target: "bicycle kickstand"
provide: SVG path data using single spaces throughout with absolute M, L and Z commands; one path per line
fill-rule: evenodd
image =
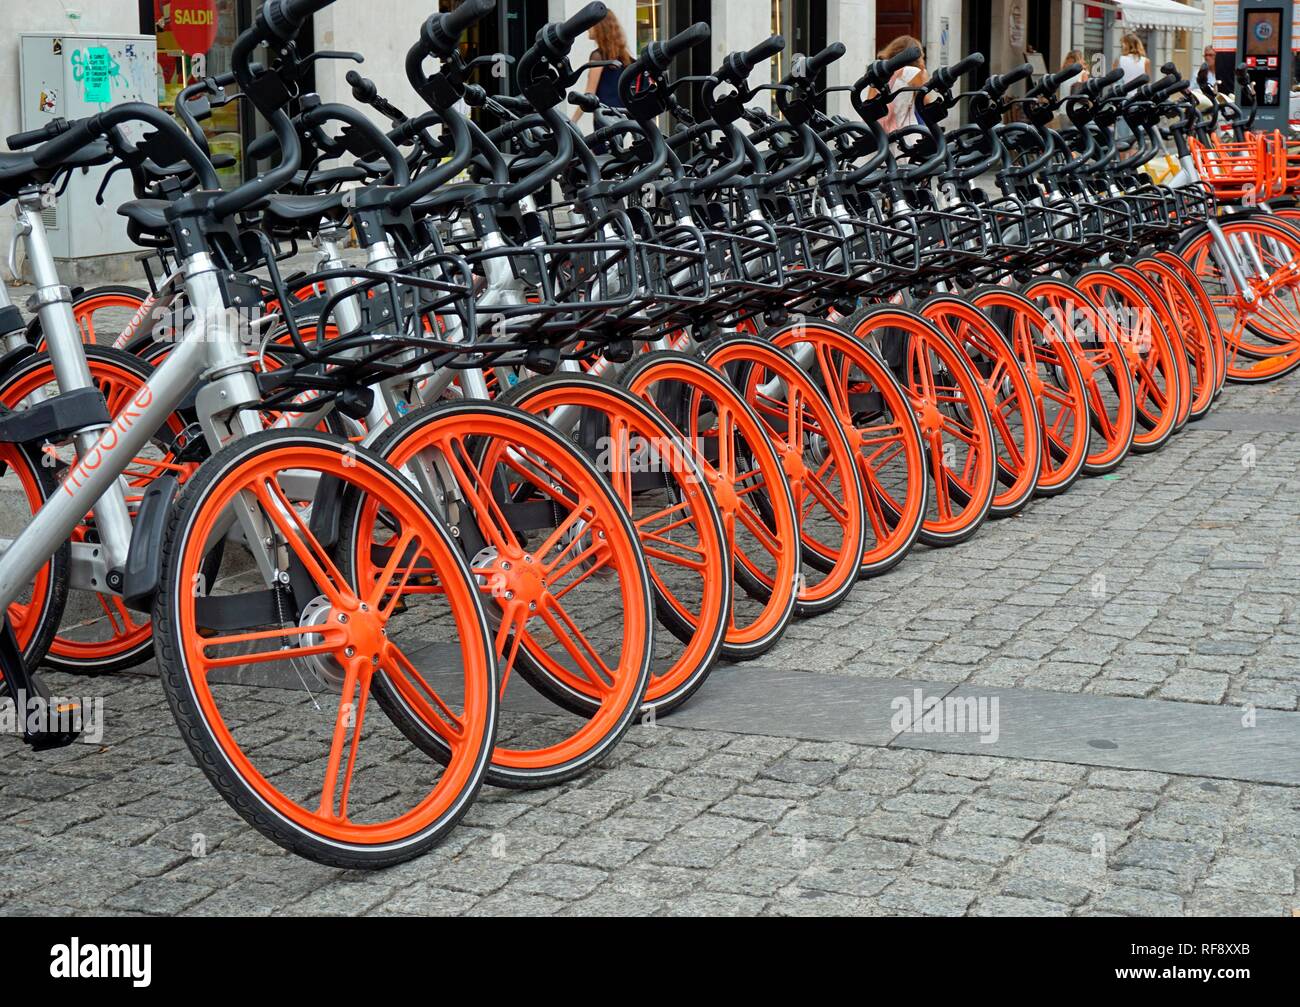
M 54 706 L 48 688 L 39 676 L 27 668 L 10 621 L 6 614 L 0 627 L 0 667 L 15 705 L 15 714 L 22 724 L 23 741 L 35 751 L 42 751 L 64 747 L 75 741 L 82 732 L 81 705 L 74 701 L 66 701 Z

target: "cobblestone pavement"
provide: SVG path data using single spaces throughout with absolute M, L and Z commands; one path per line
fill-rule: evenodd
M 331 870 L 280 853 L 219 802 L 182 748 L 153 681 L 131 676 L 110 684 L 111 725 L 102 747 L 76 746 L 32 763 L 11 757 L 0 772 L 0 904 L 5 912 L 200 914 L 336 913 L 357 914 L 881 914 L 1069 915 L 1288 914 L 1296 904 L 1296 865 L 1300 857 L 1300 789 L 1010 759 L 962 756 L 639 725 L 602 770 L 566 788 L 528 792 L 486 791 L 444 846 L 418 860 L 378 874 Z M 199 836 L 206 855 L 192 855 Z
M 155 679 L 131 674 L 89 683 L 52 675 L 55 689 L 106 694 L 107 720 L 104 742 L 33 757 L 12 737 L 0 741 L 0 912 L 456 914 L 463 913 L 1288 915 L 1299 909 L 1300 788 L 1075 765 L 674 728 L 670 719 L 634 729 L 605 767 L 566 787 L 527 793 L 487 790 L 443 847 L 415 862 L 372 875 L 326 869 L 283 854 L 247 827 L 214 793 L 184 750 Z M 1300 377 L 1273 386 L 1229 389 L 1203 429 L 1190 428 L 1157 455 L 1131 458 L 1112 478 L 1083 481 L 1063 497 L 1037 502 L 1020 518 L 987 526 L 972 542 L 946 552 L 919 549 L 888 577 L 862 584 L 839 611 L 798 624 L 761 665 L 822 675 L 890 678 L 1141 697 L 1157 709 L 1165 702 L 1241 705 L 1295 712 L 1300 691 L 1300 624 L 1295 597 L 1300 567 Z

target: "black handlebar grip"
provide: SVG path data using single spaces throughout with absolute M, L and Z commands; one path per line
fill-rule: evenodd
M 1173 89 L 1177 84 L 1180 78 L 1170 75 L 1166 75 L 1161 78 L 1150 85 L 1146 92 L 1150 97 L 1158 99 L 1162 97 L 1168 91 Z
M 47 167 L 55 165 L 68 157 L 102 134 L 98 116 L 73 121 L 66 131 L 36 149 L 33 156 L 34 163 L 39 167 Z
M 785 49 L 786 41 L 782 35 L 774 35 L 755 46 L 744 54 L 743 58 L 745 62 L 751 69 L 759 64 L 770 60 Z
M 269 42 L 286 42 L 296 36 L 307 18 L 330 5 L 335 0 L 267 0 L 257 21 L 258 36 Z M 272 37 L 266 38 L 265 33 L 268 29 Z
M 1000 96 L 1008 90 L 1014 84 L 1031 76 L 1033 72 L 1033 65 L 1027 62 L 1004 74 L 990 77 L 985 86 L 986 91 L 995 96 Z
M 1057 87 L 1069 80 L 1083 73 L 1084 67 L 1082 63 L 1074 63 L 1051 75 L 1055 80 Z
M 600 99 L 594 95 L 577 92 L 568 93 L 568 100 L 570 104 L 581 108 L 588 113 L 593 113 L 599 109 L 601 105 Z
M 593 0 L 569 19 L 556 27 L 559 37 L 571 45 L 579 36 L 604 19 L 609 11 L 606 5 L 600 0 Z
M 496 6 L 496 0 L 466 0 L 456 8 L 442 16 L 443 29 L 458 40 L 463 33 L 494 10 Z
M 792 66 L 792 76 L 802 76 L 809 79 L 817 77 L 829 65 L 842 57 L 846 51 L 845 45 L 840 42 L 834 42 L 812 56 L 805 57 L 801 64 L 802 72 Z
M 949 88 L 959 80 L 965 74 L 982 66 L 985 62 L 983 54 L 976 52 L 967 56 L 953 65 L 941 68 L 935 72 L 933 79 L 935 86 L 945 89 Z
M 1042 96 L 1049 97 L 1053 96 L 1062 84 L 1082 73 L 1084 69 L 1083 64 L 1075 63 L 1057 72 L 1045 74 L 1039 79 L 1038 83 L 1029 89 L 1026 94 L 1027 98 Z
M 669 60 L 695 46 L 709 41 L 711 34 L 710 26 L 704 22 L 697 22 L 681 32 L 664 42 L 663 49 L 665 55 Z
M 357 70 L 349 70 L 345 76 L 345 80 L 350 85 L 354 98 L 363 103 L 369 103 L 377 96 L 377 87 L 370 79 L 363 77 Z
M 921 51 L 919 47 L 909 46 L 887 60 L 881 60 L 881 71 L 886 78 L 892 77 L 894 73 L 906 66 L 915 62 L 921 57 Z
M 666 71 L 674 58 L 682 52 L 710 38 L 710 28 L 705 22 L 698 22 L 664 42 L 652 41 L 647 44 L 638 58 L 621 72 L 620 81 L 627 75 L 633 80 L 643 72 L 649 70 L 659 73 Z
M 425 53 L 444 59 L 457 49 L 461 35 L 470 27 L 495 9 L 496 0 L 467 0 L 458 7 L 445 13 L 430 15 L 421 28 L 419 45 Z
M 1167 62 L 1160 68 L 1162 73 L 1168 76 L 1173 76 L 1181 78 L 1181 74 L 1177 66 L 1171 61 Z
M 6 142 L 11 151 L 21 150 L 48 141 L 61 134 L 68 126 L 67 120 L 58 118 L 44 125 L 29 131 L 16 133 L 7 137 Z
M 1124 71 L 1120 68 L 1116 68 L 1101 77 L 1094 78 L 1089 82 L 1095 89 L 1101 89 L 1118 83 L 1123 77 Z
M 1145 84 L 1149 83 L 1149 77 L 1145 74 L 1140 74 L 1119 89 L 1119 94 L 1126 96 Z

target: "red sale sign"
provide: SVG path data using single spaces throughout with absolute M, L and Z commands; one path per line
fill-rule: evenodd
M 216 0 L 172 0 L 170 7 L 170 31 L 177 45 L 188 55 L 206 54 L 216 38 L 217 28 Z

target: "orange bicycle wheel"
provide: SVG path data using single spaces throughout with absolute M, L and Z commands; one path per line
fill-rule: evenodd
M 394 469 L 343 439 L 316 432 L 261 431 L 238 440 L 202 465 L 182 491 L 165 536 L 162 582 L 154 606 L 160 676 L 183 737 L 203 772 L 234 809 L 267 838 L 302 856 L 344 868 L 380 868 L 417 856 L 439 841 L 466 811 L 483 779 L 496 728 L 496 672 L 488 627 L 471 574 L 450 533 Z M 409 748 L 403 736 L 411 724 L 371 714 L 368 700 L 382 689 L 399 696 L 442 741 L 440 762 Z M 368 580 L 349 576 L 340 563 L 359 548 L 387 557 Z M 251 555 L 244 542 L 259 543 Z
M 1039 477 L 1035 492 L 1039 496 L 1057 495 L 1070 487 L 1082 472 L 1089 445 L 1089 414 L 1083 380 L 1077 364 L 1060 339 L 1055 337 L 1050 322 L 1030 300 L 1006 288 L 997 287 L 975 292 L 971 301 L 1000 327 L 1025 371 L 1034 398 L 1042 441 Z
M 105 285 L 85 292 L 73 301 L 73 315 L 80 331 L 83 343 L 90 345 L 107 345 L 114 341 L 143 305 L 149 296 L 148 291 L 130 286 L 118 285 Z
M 65 624 L 51 643 L 44 662 L 57 669 L 82 674 L 107 674 L 138 666 L 152 655 L 153 630 L 147 614 L 129 609 L 118 594 L 77 591 L 65 615 Z M 198 464 L 180 458 L 196 432 L 178 412 L 170 415 L 147 450 L 133 460 L 125 472 L 128 506 L 137 505 L 146 486 L 156 477 L 170 473 L 183 482 Z M 108 347 L 87 345 L 84 352 L 94 384 L 103 394 L 110 415 L 115 415 L 139 393 L 153 369 L 131 354 Z M 0 389 L 0 405 L 17 410 L 36 394 L 57 394 L 58 387 L 53 367 L 45 353 L 27 359 L 7 375 Z M 71 463 L 75 455 L 70 439 L 47 446 L 46 461 L 58 468 Z M 93 512 L 72 532 L 72 542 L 93 543 L 97 540 Z
M 1204 415 L 1213 403 L 1216 387 L 1217 361 L 1208 322 L 1183 278 L 1164 261 L 1156 257 L 1146 257 L 1133 263 L 1133 267 L 1151 287 L 1155 295 L 1155 302 L 1164 306 L 1172 332 L 1177 333 L 1187 366 L 1186 376 L 1188 393 L 1187 415 L 1192 421 Z
M 1108 337 L 1120 349 L 1133 381 L 1137 429 L 1130 449 L 1138 453 L 1154 451 L 1165 444 L 1175 429 L 1179 415 L 1181 396 L 1176 355 L 1158 315 L 1144 296 L 1128 279 L 1112 269 L 1089 269 L 1073 278 L 1073 284 L 1092 301 L 1107 329 Z
M 854 453 L 826 397 L 794 360 L 771 344 L 751 337 L 729 337 L 703 355 L 706 363 L 728 375 L 764 425 L 765 432 L 779 454 L 798 517 L 803 561 L 795 611 L 802 616 L 831 610 L 847 597 L 858 577 L 865 544 L 863 492 Z M 773 586 L 761 568 L 748 566 L 743 552 L 737 576 L 756 578 L 767 593 Z
M 511 388 L 497 400 L 542 417 L 575 440 L 594 459 L 600 471 L 608 477 L 636 525 L 654 585 L 658 621 L 668 632 L 655 635 L 655 664 L 642 709 L 664 714 L 682 703 L 700 687 L 720 655 L 731 610 L 732 579 L 722 515 L 690 450 L 664 418 L 625 388 L 584 375 L 562 374 L 531 379 Z
M 997 489 L 995 444 L 992 423 L 979 382 L 960 347 L 917 313 L 890 306 L 873 309 L 856 320 L 854 335 L 891 363 L 917 417 L 932 482 L 926 516 L 919 537 L 930 546 L 949 546 L 971 538 L 987 518 Z
M 1187 349 L 1173 313 L 1165 298 L 1164 292 L 1133 264 L 1126 263 L 1114 266 L 1114 272 L 1135 287 L 1152 311 L 1152 325 L 1155 332 L 1163 332 L 1172 353 L 1173 370 L 1177 377 L 1178 393 L 1174 432 L 1180 431 L 1190 419 L 1193 390 L 1193 383 Z
M 1090 440 L 1083 471 L 1090 475 L 1101 475 L 1114 470 L 1129 454 L 1136 427 L 1133 381 L 1126 358 L 1101 314 L 1087 297 L 1071 285 L 1055 279 L 1039 279 L 1027 285 L 1021 293 L 1039 307 L 1051 326 L 1052 340 L 1065 347 L 1075 360 L 1084 382 L 1092 429 L 1097 436 Z
M 465 402 L 426 407 L 401 418 L 375 444 L 376 452 L 414 479 L 428 499 L 437 501 L 467 557 L 495 627 L 494 645 L 499 661 L 504 734 L 493 753 L 487 779 L 496 785 L 529 788 L 559 783 L 580 775 L 608 755 L 634 722 L 646 694 L 653 664 L 652 582 L 635 526 L 614 490 L 583 452 L 539 417 L 493 402 Z M 553 712 L 541 717 L 531 696 L 506 692 L 515 673 L 554 704 Z M 369 554 L 359 549 L 355 562 L 366 572 Z M 435 733 L 425 740 L 437 749 Z
M 1155 258 L 1181 279 L 1197 307 L 1206 326 L 1214 356 L 1214 398 L 1222 393 L 1227 374 L 1227 356 L 1223 333 L 1216 310 L 1200 279 L 1183 258 L 1168 250 L 1162 250 L 1155 253 Z
M 27 667 L 34 668 L 43 658 L 55 636 L 65 611 L 69 583 L 70 543 L 63 543 L 35 574 L 30 585 L 8 606 L 7 613 L 18 645 Z M 11 496 L 21 498 L 22 506 L 8 507 L 0 516 L 0 534 L 8 538 L 16 538 L 31 518 L 59 487 L 51 467 L 43 463 L 47 457 L 35 446 L 0 442 L 0 474 L 7 475 L 17 484 Z M 3 674 L 0 670 L 0 695 L 8 694 Z
M 920 430 L 904 391 L 885 363 L 849 333 L 828 323 L 806 322 L 784 326 L 767 332 L 763 336 L 796 358 L 825 394 L 856 456 L 864 491 L 868 537 L 859 573 L 865 577 L 881 575 L 899 563 L 917 540 L 926 512 L 928 488 Z
M 994 517 L 1010 517 L 1022 510 L 1032 498 L 1038 481 L 1042 451 L 1037 409 L 1027 375 L 1008 340 L 977 306 L 950 295 L 938 295 L 919 305 L 920 314 L 961 347 L 979 381 L 984 400 L 993 423 L 997 453 L 998 477 L 1002 487 L 995 495 L 990 513 Z
M 1258 383 L 1273 380 L 1300 367 L 1300 234 L 1286 224 L 1263 217 L 1221 220 L 1218 224 L 1228 247 L 1218 244 L 1208 229 L 1192 237 L 1177 250 L 1198 276 L 1216 311 L 1224 337 L 1227 355 L 1227 379 L 1239 383 Z M 1232 277 L 1234 265 L 1243 275 L 1245 286 L 1241 287 Z
M 756 578 L 746 578 L 747 590 L 734 593 L 722 655 L 732 660 L 747 660 L 770 650 L 784 633 L 795 611 L 801 560 L 798 517 L 781 461 L 759 418 L 727 379 L 697 358 L 674 351 L 657 351 L 634 359 L 620 378 L 627 388 L 658 410 L 694 451 L 697 462 L 719 506 L 734 570 L 759 570 L 769 590 L 749 593 Z

